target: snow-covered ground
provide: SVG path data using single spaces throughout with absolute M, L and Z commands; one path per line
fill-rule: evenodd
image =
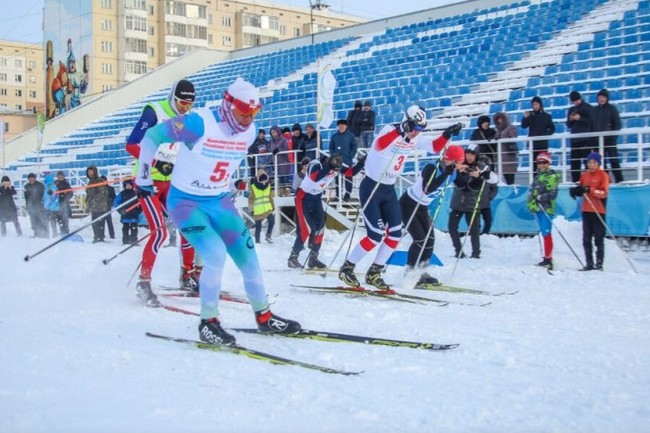
M 285 269 L 292 238 L 288 234 L 258 248 L 275 313 L 299 320 L 305 328 L 440 343 L 460 343 L 457 349 L 441 352 L 236 334 L 239 344 L 307 362 L 364 373 L 358 376 L 332 375 L 290 366 L 276 366 L 226 353 L 211 352 L 145 337 L 146 331 L 197 339 L 198 318 L 140 306 L 128 281 L 139 261 L 141 248 L 133 249 L 106 266 L 101 262 L 123 248 L 117 241 L 97 245 L 66 241 L 26 263 L 22 258 L 47 245 L 49 241 L 15 237 L 11 235 L 1 239 L 0 316 L 0 432 L 433 432 L 650 432 L 650 295 L 647 279 L 650 272 L 650 252 L 641 250 L 628 253 L 640 273 L 634 274 L 625 256 L 611 240 L 606 243 L 605 272 L 578 272 L 579 263 L 557 233 L 554 276 L 532 265 L 540 259 L 539 240 L 482 236 L 482 259 L 461 259 L 451 280 L 454 262 L 449 235 L 437 232 L 436 252 L 446 265 L 433 273 L 448 284 L 489 291 L 520 290 L 516 295 L 491 297 L 410 290 L 402 268 L 390 266 L 385 279 L 403 292 L 467 303 L 491 300 L 491 305 L 480 307 L 451 304 L 443 307 L 333 294 L 318 294 L 290 287 L 290 283 L 335 285 L 336 281 Z M 164 248 L 154 273 L 155 284 L 174 284 L 178 277 L 178 256 L 174 248 Z M 248 305 L 222 302 L 222 321 L 226 327 L 255 325 Z M 583 261 L 580 224 L 555 221 Z M 321 258 L 328 264 L 346 234 L 327 232 Z M 240 276 L 229 261 L 223 289 L 243 295 Z M 165 303 L 198 311 L 198 299 L 166 298 Z M 368 257 L 357 269 L 365 270 L 370 262 Z

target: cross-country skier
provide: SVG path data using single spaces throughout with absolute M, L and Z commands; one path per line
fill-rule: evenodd
M 143 250 L 139 281 L 136 287 L 138 297 L 149 306 L 160 306 L 157 298 L 151 288 L 151 275 L 157 256 L 167 237 L 168 233 L 163 212 L 167 200 L 171 177 L 177 150 L 176 145 L 172 142 L 158 148 L 155 162 L 149 169 L 155 188 L 155 193 L 151 195 L 139 194 L 139 204 L 147 220 L 151 234 Z M 157 124 L 168 119 L 187 113 L 193 106 L 196 94 L 193 84 L 186 80 L 180 80 L 172 85 L 167 99 L 150 103 L 145 106 L 139 120 L 127 140 L 126 151 L 136 158 L 140 158 L 140 143 L 147 130 Z M 187 240 L 181 237 L 182 268 L 181 273 L 181 288 L 188 290 L 198 290 L 198 275 L 195 275 L 194 261 L 195 257 L 194 250 Z
M 420 133 L 427 125 L 425 109 L 417 105 L 411 105 L 406 111 L 401 123 L 385 125 L 380 131 L 369 150 L 365 166 L 366 176 L 362 181 L 359 189 L 360 203 L 366 227 L 367 234 L 351 252 L 339 271 L 339 278 L 348 285 L 358 287 L 360 283 L 354 274 L 354 268 L 361 259 L 381 243 L 372 265 L 366 273 L 365 282 L 383 290 L 391 289 L 383 280 L 381 273 L 387 260 L 394 251 L 401 237 L 402 217 L 394 186 L 397 178 L 402 171 L 408 155 L 417 147 L 438 153 L 442 150 L 452 135 L 458 134 L 464 125 L 459 123 L 449 127 L 429 145 L 418 139 Z
M 149 129 L 141 143 L 141 161 L 136 182 L 143 193 L 152 192 L 153 181 L 149 171 L 150 164 L 159 145 L 170 142 L 180 142 L 178 154 L 168 200 L 168 210 L 177 228 L 187 238 L 204 260 L 204 269 L 200 278 L 201 319 L 198 332 L 202 341 L 217 344 L 234 344 L 235 338 L 221 327 L 219 320 L 219 297 L 222 275 L 227 253 L 231 257 L 243 276 L 245 291 L 256 317 L 258 328 L 264 332 L 297 333 L 301 328 L 299 323 L 276 316 L 270 311 L 254 241 L 245 223 L 240 216 L 231 199 L 230 188 L 231 176 L 240 165 L 256 135 L 253 119 L 261 108 L 258 89 L 240 77 L 229 86 L 219 107 L 199 109 L 195 112 L 173 118 Z

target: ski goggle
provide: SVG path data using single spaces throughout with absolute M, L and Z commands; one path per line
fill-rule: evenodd
M 194 104 L 194 101 L 192 100 L 186 100 L 175 97 L 175 102 L 180 106 L 185 108 L 190 107 Z
M 226 91 L 224 95 L 224 100 L 232 104 L 233 110 L 239 114 L 245 116 L 249 115 L 254 116 L 258 114 L 262 107 L 262 104 L 259 102 L 256 104 L 247 103 L 235 98 Z

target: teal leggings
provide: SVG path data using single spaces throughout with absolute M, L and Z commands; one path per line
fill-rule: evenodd
M 218 307 L 222 276 L 227 252 L 242 274 L 245 291 L 254 311 L 261 311 L 269 308 L 262 276 L 253 240 L 247 227 L 235 208 L 230 195 L 226 193 L 216 196 L 200 196 L 188 194 L 172 187 L 167 200 L 168 210 L 177 228 L 190 243 L 204 260 L 204 266 L 200 279 L 201 319 L 207 319 L 219 316 Z

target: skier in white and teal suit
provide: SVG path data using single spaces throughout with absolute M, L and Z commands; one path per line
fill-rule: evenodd
M 255 313 L 258 329 L 267 332 L 296 333 L 301 329 L 299 323 L 276 316 L 270 312 L 259 262 L 250 233 L 231 200 L 230 188 L 231 176 L 239 166 L 256 137 L 256 128 L 252 120 L 261 108 L 258 90 L 250 83 L 238 77 L 228 88 L 219 107 L 198 109 L 194 112 L 173 118 L 150 128 L 141 142 L 140 164 L 136 181 L 141 194 L 153 191 L 150 169 L 157 147 L 163 143 L 181 142 L 168 197 L 168 210 L 176 226 L 206 262 L 200 278 L 201 318 L 199 329 L 201 341 L 226 345 L 235 343 L 235 338 L 220 326 L 218 304 L 225 259 L 227 252 L 243 275 L 246 294 Z

